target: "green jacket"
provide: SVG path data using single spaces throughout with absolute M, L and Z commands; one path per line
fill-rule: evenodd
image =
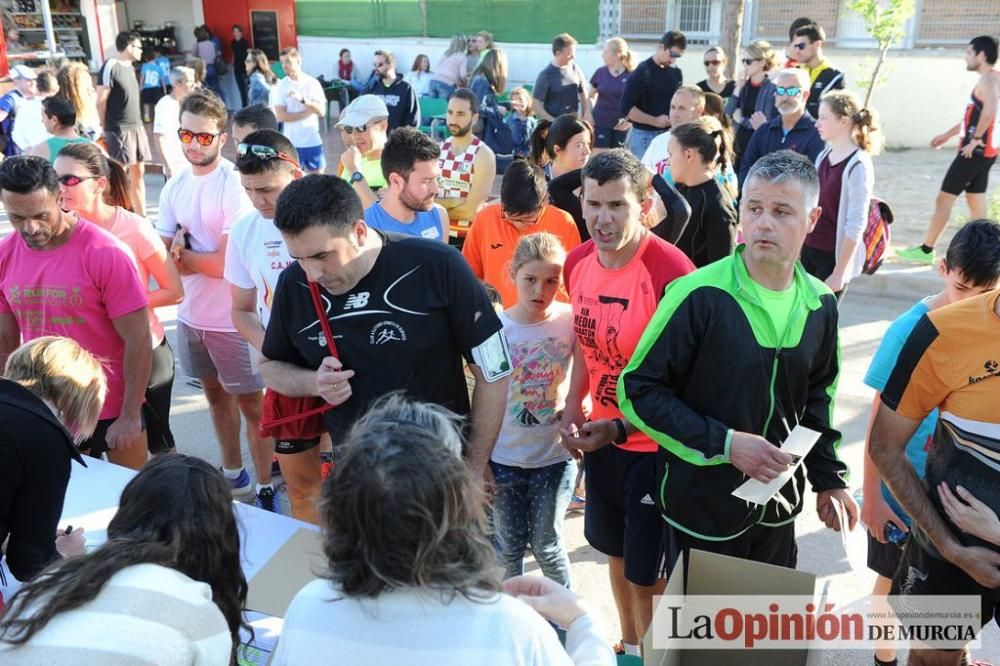
M 836 299 L 827 287 L 796 265 L 794 302 L 784 331 L 777 331 L 770 315 L 757 299 L 742 257 L 743 245 L 735 253 L 671 283 L 619 381 L 617 395 L 622 414 L 633 424 L 660 444 L 660 468 L 656 501 L 667 523 L 700 539 L 721 541 L 735 538 L 756 524 L 775 526 L 790 522 L 801 511 L 805 477 L 801 468 L 779 493 L 785 498 L 760 507 L 730 495 L 747 477 L 729 462 L 729 447 L 733 431 L 755 433 L 780 446 L 797 423 L 817 431 L 822 435 L 803 464 L 814 491 L 846 487 L 847 467 L 836 455 L 841 434 L 832 427 L 833 400 L 839 371 L 838 314 Z

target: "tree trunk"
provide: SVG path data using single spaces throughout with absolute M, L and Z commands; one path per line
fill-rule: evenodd
M 869 108 L 869 104 L 875 88 L 878 84 L 878 78 L 880 70 L 887 57 L 887 53 L 891 45 L 887 44 L 880 49 L 879 56 L 870 79 L 867 92 L 863 104 L 863 108 Z
M 736 66 L 740 58 L 741 37 L 745 6 L 745 0 L 726 0 L 722 3 L 723 11 L 721 26 L 721 45 L 729 58 L 725 71 L 725 76 L 731 79 L 735 77 Z

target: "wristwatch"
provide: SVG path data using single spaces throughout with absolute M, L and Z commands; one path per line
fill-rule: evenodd
M 624 421 L 620 418 L 614 418 L 612 421 L 615 427 L 617 433 L 613 443 L 617 445 L 621 445 L 626 443 L 628 437 Z
M 356 171 L 351 174 L 350 181 L 352 185 L 356 183 L 364 180 L 364 175 L 360 171 Z

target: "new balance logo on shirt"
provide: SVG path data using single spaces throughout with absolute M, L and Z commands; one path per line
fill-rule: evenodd
M 348 297 L 343 308 L 344 310 L 361 309 L 367 306 L 370 296 L 370 292 L 359 292 Z

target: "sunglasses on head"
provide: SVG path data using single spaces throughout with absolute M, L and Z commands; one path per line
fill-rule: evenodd
M 243 158 L 249 154 L 264 161 L 275 159 L 288 162 L 297 168 L 300 166 L 292 157 L 269 146 L 256 144 L 240 143 L 237 147 L 237 154 L 239 158 Z
M 182 144 L 190 144 L 195 139 L 200 146 L 210 146 L 221 133 L 215 133 L 201 132 L 197 133 L 182 129 L 178 129 L 177 132 L 178 137 Z
M 59 184 L 69 187 L 73 187 L 86 180 L 98 179 L 97 176 L 82 177 L 71 174 L 67 174 L 58 177 Z
M 743 57 L 742 62 L 745 66 L 749 66 L 756 62 L 760 61 L 760 59 L 748 58 L 744 58 Z
M 708 60 L 704 61 L 704 66 L 717 66 L 721 64 L 721 60 Z
M 779 96 L 796 96 L 801 92 L 802 88 L 797 86 L 785 87 L 780 86 L 776 86 L 775 90 L 775 94 Z

